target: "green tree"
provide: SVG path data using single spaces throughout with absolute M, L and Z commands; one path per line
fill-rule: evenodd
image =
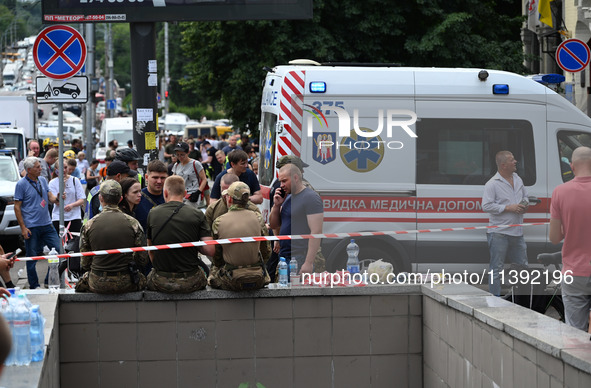
M 13 13 L 9 8 L 4 5 L 0 5 L 0 35 L 4 33 L 12 22 L 14 18 L 14 14 Z
M 520 28 L 522 21 L 520 4 L 507 0 L 413 0 L 402 2 L 393 2 L 386 0 L 314 0 L 314 19 L 303 21 L 266 21 L 182 23 L 183 41 L 182 49 L 191 60 L 185 66 L 187 76 L 182 83 L 185 88 L 195 91 L 210 101 L 220 101 L 222 108 L 238 127 L 255 129 L 260 117 L 261 80 L 265 77 L 261 67 L 287 63 L 290 59 L 307 58 L 321 62 L 394 63 L 413 66 L 481 67 L 522 72 L 522 48 L 520 38 Z

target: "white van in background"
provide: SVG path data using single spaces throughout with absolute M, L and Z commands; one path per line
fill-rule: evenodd
M 164 129 L 167 135 L 173 134 L 180 137 L 184 136 L 185 130 L 185 126 L 189 123 L 190 119 L 186 114 L 180 113 L 168 113 L 161 118 L 160 122 Z
M 304 176 L 322 196 L 324 208 L 323 233 L 374 231 L 408 231 L 428 229 L 479 227 L 488 225 L 488 215 L 482 211 L 481 200 L 485 182 L 496 173 L 495 154 L 501 150 L 510 150 L 518 161 L 517 170 L 529 193 L 530 205 L 524 222 L 547 222 L 550 217 L 550 200 L 553 189 L 573 175 L 568 166 L 572 152 L 579 145 L 591 146 L 591 119 L 562 97 L 543 85 L 520 75 L 494 70 L 313 65 L 309 61 L 302 65 L 277 66 L 268 73 L 264 85 L 261 108 L 259 179 L 265 199 L 263 213 L 267 217 L 270 188 L 277 175 L 275 164 L 281 156 L 291 154 L 298 156 L 310 166 L 304 169 Z M 413 271 L 464 268 L 468 264 L 486 264 L 489 259 L 485 230 L 461 230 L 435 233 L 413 233 L 358 238 L 362 263 L 381 258 L 393 262 L 396 271 Z M 548 225 L 524 227 L 530 261 L 539 253 L 559 250 L 548 241 Z M 347 239 L 323 239 L 322 246 L 329 270 L 345 267 Z
M 27 141 L 24 128 L 15 126 L 8 123 L 0 123 L 0 133 L 3 137 L 5 142 L 5 148 L 12 151 L 12 153 L 15 157 L 17 162 L 19 162 L 27 156 L 27 152 L 26 143 Z
M 99 145 L 96 150 L 95 158 L 103 164 L 107 149 L 109 149 L 108 144 L 113 140 L 117 140 L 119 148 L 123 147 L 127 147 L 127 143 L 129 140 L 133 140 L 133 122 L 132 117 L 119 117 L 115 118 L 107 118 L 102 121 L 99 138 Z

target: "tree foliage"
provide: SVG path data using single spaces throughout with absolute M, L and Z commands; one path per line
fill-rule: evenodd
M 26 37 L 38 34 L 41 28 L 41 7 L 40 2 L 30 3 L 24 3 L 13 0 L 0 0 L 0 37 L 5 33 L 7 39 L 15 38 L 15 42 L 6 41 L 9 45 Z M 11 23 L 16 20 L 16 37 L 10 34 L 9 28 Z
M 319 62 L 396 63 L 408 66 L 476 67 L 522 72 L 523 57 L 520 30 L 522 20 L 520 4 L 509 0 L 411 0 L 400 2 L 385 0 L 314 0 L 313 20 L 181 23 L 183 54 L 191 60 L 185 63 L 185 76 L 181 83 L 184 88 L 209 101 L 220 101 L 222 108 L 241 129 L 256 128 L 260 115 L 260 98 L 264 76 L 263 66 L 271 67 L 298 58 L 314 59 Z

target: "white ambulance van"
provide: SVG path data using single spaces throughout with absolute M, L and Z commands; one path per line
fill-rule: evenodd
M 519 75 L 501 71 L 476 69 L 410 68 L 382 66 L 369 67 L 312 64 L 308 61 L 294 61 L 288 65 L 275 67 L 266 76 L 261 104 L 260 155 L 259 177 L 265 199 L 263 206 L 264 216 L 268 217 L 270 188 L 277 175 L 275 164 L 282 155 L 295 154 L 310 166 L 304 169 L 304 176 L 322 196 L 324 208 L 324 233 L 462 228 L 467 230 L 404 234 L 358 238 L 362 264 L 381 258 L 393 263 L 397 271 L 451 270 L 468 268 L 470 264 L 485 265 L 489 260 L 485 230 L 469 230 L 470 226 L 488 226 L 488 215 L 482 211 L 481 202 L 484 185 L 496 172 L 495 155 L 499 150 L 510 150 L 518 161 L 517 170 L 528 191 L 531 204 L 523 222 L 548 222 L 550 199 L 554 187 L 573 177 L 568 165 L 573 149 L 581 145 L 591 146 L 591 120 L 563 97 L 537 82 Z M 530 261 L 539 253 L 559 250 L 547 239 L 548 225 L 524 227 Z M 347 239 L 323 239 L 322 247 L 329 270 L 345 267 Z

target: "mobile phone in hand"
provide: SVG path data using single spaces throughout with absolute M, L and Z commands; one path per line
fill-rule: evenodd
M 15 252 L 9 255 L 6 259 L 10 260 L 11 259 L 13 258 L 22 252 L 22 251 L 19 247 Z
M 286 197 L 286 193 L 285 190 L 280 187 L 279 189 L 278 187 L 278 192 L 281 197 L 284 198 Z

